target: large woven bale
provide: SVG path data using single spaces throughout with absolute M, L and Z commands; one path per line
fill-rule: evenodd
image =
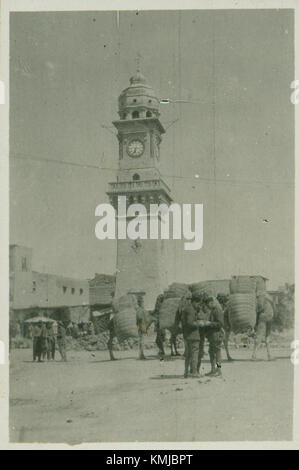
M 197 283 L 191 284 L 190 289 L 192 292 L 197 293 L 205 293 L 210 296 L 215 297 L 220 293 L 224 294 L 228 294 L 229 292 L 229 280 L 208 280 L 206 281 L 202 281 Z
M 181 302 L 181 297 L 176 297 L 178 298 L 171 298 L 165 299 L 161 305 L 159 313 L 159 325 L 161 329 L 168 329 L 174 326 L 176 318 L 176 314 L 178 310 L 178 308 Z
M 257 277 L 255 278 L 256 282 L 256 291 L 257 295 L 258 295 L 266 293 L 266 284 L 265 280 L 261 277 Z
M 255 327 L 256 321 L 256 298 L 255 293 L 238 293 L 236 294 L 231 294 L 229 300 L 230 316 L 230 320 L 234 333 L 243 333 Z
M 244 293 L 252 293 L 256 291 L 256 281 L 253 277 L 247 276 L 233 276 L 233 277 L 230 282 L 230 292 L 231 294 Z
M 136 297 L 132 295 L 127 294 L 113 301 L 113 308 L 115 312 L 114 321 L 115 325 L 115 329 L 116 335 L 119 341 L 123 341 L 129 338 L 134 338 L 138 337 L 138 332 L 136 322 L 136 314 L 138 307 Z
M 205 293 L 210 296 L 214 296 L 216 295 L 215 290 L 212 283 L 209 281 L 203 281 L 201 282 L 192 284 L 190 287 L 192 294 L 201 294 Z
M 165 299 L 175 298 L 182 297 L 188 292 L 188 287 L 186 284 L 180 283 L 172 283 L 165 292 Z

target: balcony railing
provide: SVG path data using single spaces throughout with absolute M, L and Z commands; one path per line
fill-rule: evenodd
M 166 193 L 170 193 L 170 189 L 167 185 L 163 180 L 159 179 L 160 180 L 151 180 L 137 181 L 121 182 L 117 182 L 109 183 L 109 188 L 108 193 L 132 192 L 141 191 L 157 191 L 162 190 L 166 192 Z

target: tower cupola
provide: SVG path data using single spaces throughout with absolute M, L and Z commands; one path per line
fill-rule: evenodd
M 119 102 L 119 115 L 121 120 L 153 118 L 159 117 L 159 100 L 151 86 L 148 85 L 146 79 L 138 68 L 136 74 L 130 78 L 130 86 L 123 90 L 119 97 L 118 104 Z

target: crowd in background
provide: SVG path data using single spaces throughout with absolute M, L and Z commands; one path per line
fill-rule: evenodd
M 57 348 L 61 356 L 61 360 L 65 362 L 67 361 L 66 349 L 66 337 L 69 336 L 76 339 L 81 337 L 95 335 L 94 327 L 92 322 L 82 322 L 76 323 L 68 321 L 56 321 L 44 318 L 42 321 L 29 323 L 16 321 L 14 322 L 10 322 L 9 336 L 10 342 L 10 351 L 12 347 L 12 339 L 25 338 L 32 340 L 33 354 L 33 361 L 43 362 L 46 361 L 54 361 Z

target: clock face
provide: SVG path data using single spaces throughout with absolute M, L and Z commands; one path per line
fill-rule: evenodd
M 133 140 L 128 144 L 127 149 L 128 155 L 132 157 L 138 157 L 142 155 L 144 151 L 144 144 L 139 140 Z

